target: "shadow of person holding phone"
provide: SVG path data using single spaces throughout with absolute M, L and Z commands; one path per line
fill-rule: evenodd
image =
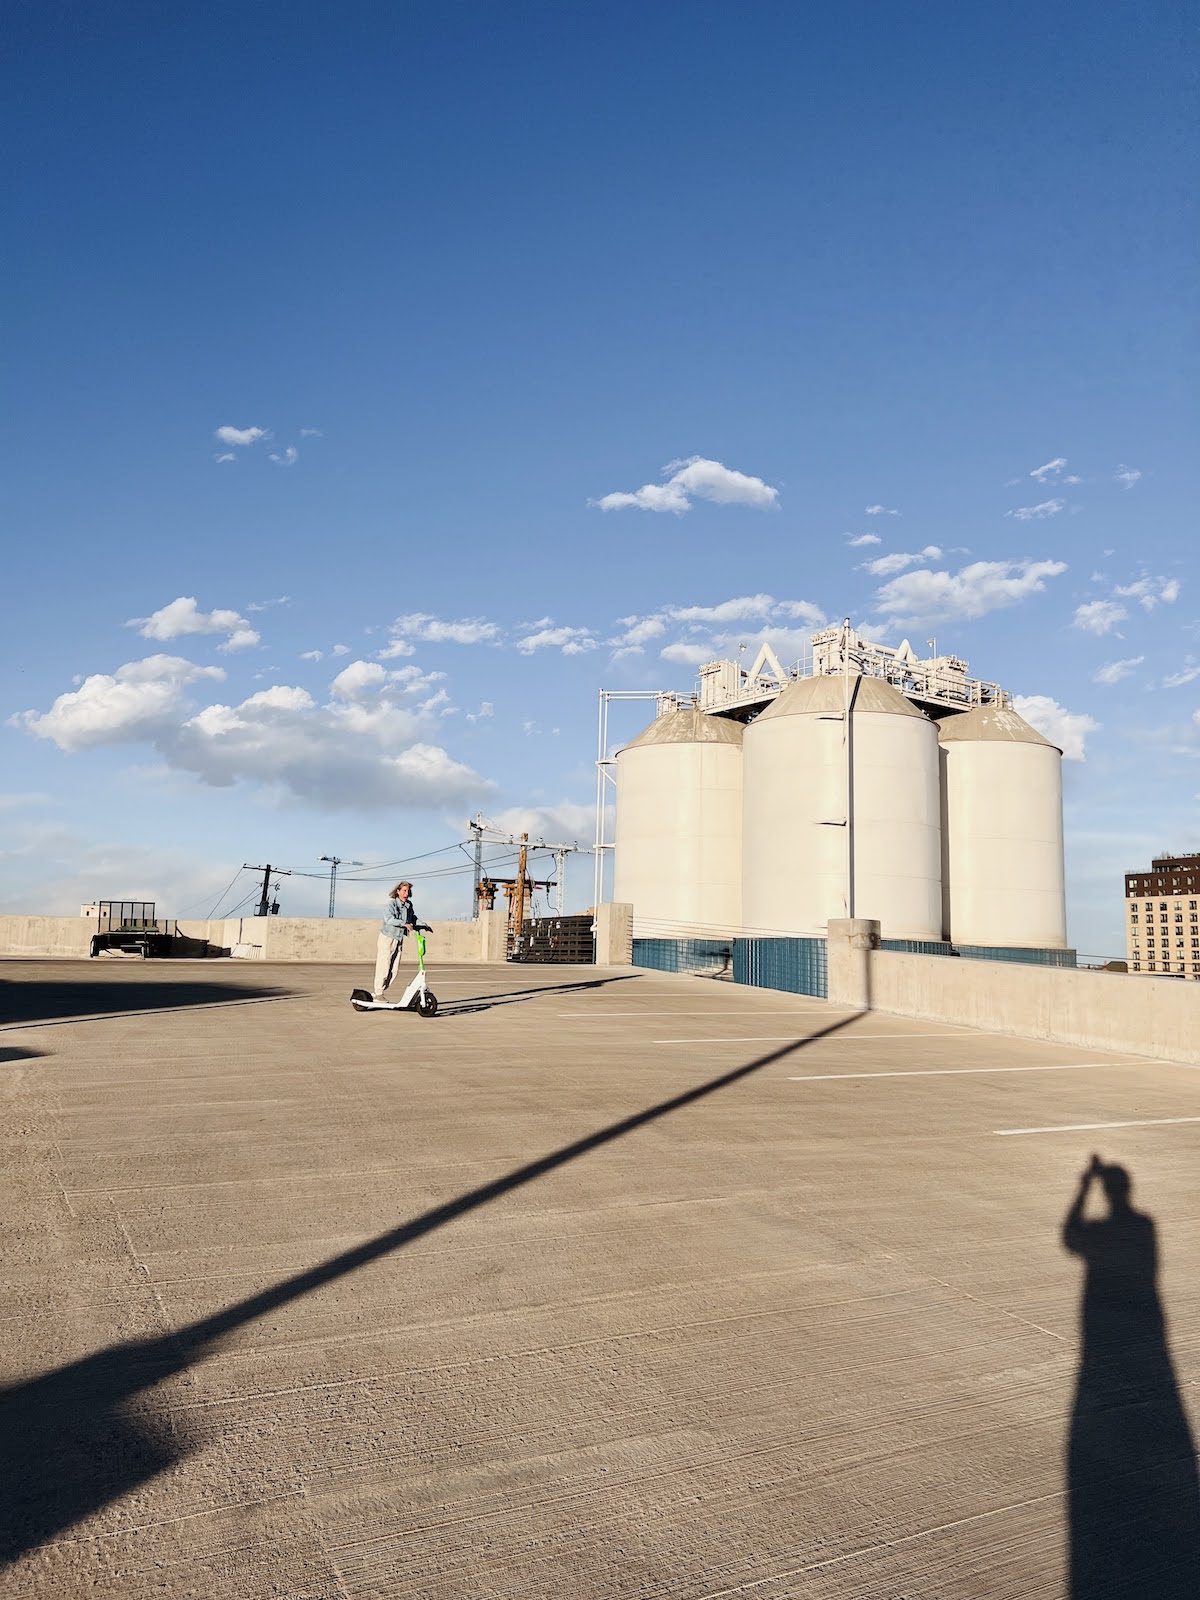
M 1177 1385 L 1157 1283 L 1157 1243 L 1154 1219 L 1132 1207 L 1129 1171 L 1093 1156 L 1063 1223 L 1064 1247 L 1083 1261 L 1086 1271 L 1081 1310 L 1081 1348 L 1067 1458 L 1070 1531 L 1070 1600 L 1113 1600 L 1120 1595 L 1146 1600 L 1195 1600 L 1200 1591 L 1200 1489 L 1194 1440 Z M 1103 1192 L 1108 1214 L 1091 1221 L 1083 1214 L 1094 1185 Z

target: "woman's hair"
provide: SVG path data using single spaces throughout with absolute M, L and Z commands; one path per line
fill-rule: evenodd
M 400 890 L 407 888 L 411 893 L 412 885 L 408 880 L 403 880 L 394 887 L 389 896 L 393 898 L 398 896 Z

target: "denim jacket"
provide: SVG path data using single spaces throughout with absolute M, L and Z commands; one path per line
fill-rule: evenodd
M 418 920 L 411 900 L 405 901 L 389 897 L 381 923 L 381 932 L 394 940 L 403 940 L 409 927 L 415 926 Z

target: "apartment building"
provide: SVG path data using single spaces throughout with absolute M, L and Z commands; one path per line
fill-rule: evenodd
M 1130 971 L 1180 976 L 1186 979 L 1200 980 L 1200 854 L 1154 857 L 1150 869 L 1125 874 L 1127 960 Z

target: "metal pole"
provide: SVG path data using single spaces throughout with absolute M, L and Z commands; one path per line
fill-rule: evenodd
M 567 853 L 565 849 L 561 848 L 555 852 L 557 885 L 556 894 L 556 911 L 560 917 L 564 914 L 565 898 L 565 864 Z
M 605 785 L 606 729 L 607 693 L 602 688 L 599 692 L 598 725 L 597 785 L 595 828 L 594 907 L 601 905 L 603 890 L 603 866 Z
M 265 867 L 259 906 L 257 915 L 265 917 L 269 914 L 269 883 L 271 872 L 271 866 L 269 862 Z
M 474 835 L 474 868 L 472 910 L 471 916 L 476 919 L 480 914 L 480 898 L 479 891 L 482 878 L 482 813 L 477 813 L 475 818 L 467 825 Z
M 359 860 L 347 861 L 334 855 L 320 857 L 319 860 L 330 863 L 330 891 L 328 917 L 333 919 L 335 912 L 336 878 L 338 866 L 342 864 L 356 865 L 363 865 Z
M 519 940 L 522 933 L 525 909 L 525 892 L 527 865 L 527 849 L 528 833 L 522 833 L 518 862 L 518 872 L 513 905 L 513 929 L 514 941 Z
M 843 625 L 842 657 L 843 677 L 843 708 L 846 802 L 846 917 L 851 918 L 855 917 L 853 756 L 851 722 L 851 700 L 849 684 L 849 618 Z

